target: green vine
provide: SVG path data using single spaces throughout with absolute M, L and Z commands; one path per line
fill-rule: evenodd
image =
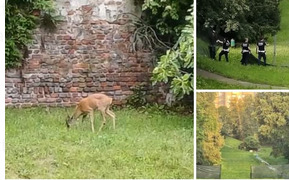
M 54 11 L 53 0 L 7 0 L 5 10 L 5 68 L 7 69 L 20 67 L 23 64 L 21 63 L 28 45 L 33 41 L 33 35 L 34 31 L 39 25 L 46 30 L 48 29 L 52 30 L 56 30 L 56 16 L 53 16 Z

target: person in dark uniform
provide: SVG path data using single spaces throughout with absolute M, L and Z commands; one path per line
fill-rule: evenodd
M 258 53 L 258 65 L 260 65 L 261 61 L 262 56 L 264 61 L 264 66 L 266 66 L 266 48 L 265 50 L 266 43 L 263 37 L 261 37 L 259 42 L 257 44 L 256 49 L 256 53 Z
M 225 37 L 223 41 L 218 40 L 216 41 L 222 44 L 222 48 L 223 48 L 221 52 L 219 54 L 219 61 L 221 61 L 222 54 L 223 55 L 225 55 L 226 61 L 227 63 L 228 61 L 228 56 L 230 44 L 229 39 L 228 41 Z
M 245 38 L 245 42 L 243 43 L 242 44 L 242 50 L 241 54 L 242 52 L 242 57 L 241 64 L 243 65 L 247 65 L 248 61 L 249 55 L 251 52 L 248 41 L 248 38 Z
M 209 38 L 210 44 L 209 46 L 210 58 L 215 60 L 216 52 L 216 44 L 217 36 L 215 30 L 211 30 L 213 31 L 211 32 Z

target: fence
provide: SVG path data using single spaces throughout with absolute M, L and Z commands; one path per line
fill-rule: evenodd
M 289 179 L 289 164 L 285 164 L 287 165 L 276 165 L 268 166 L 264 165 L 260 166 L 251 166 L 251 179 L 265 179 L 263 178 L 270 179 Z
M 197 178 L 200 179 L 221 179 L 221 165 L 215 166 L 209 166 L 197 165 Z

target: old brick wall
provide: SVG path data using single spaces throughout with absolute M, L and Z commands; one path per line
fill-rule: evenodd
M 133 29 L 126 24 L 132 17 L 126 14 L 120 15 L 127 12 L 139 15 L 141 11 L 139 6 L 134 5 L 134 0 L 57 0 L 56 2 L 58 13 L 64 17 L 62 22 L 58 26 L 57 31 L 53 33 L 47 33 L 40 29 L 35 32 L 35 38 L 33 43 L 29 48 L 29 56 L 25 61 L 23 67 L 19 70 L 14 69 L 6 71 L 5 84 L 5 88 L 6 96 L 5 100 L 6 106 L 27 107 L 36 105 L 53 106 L 70 106 L 89 94 L 97 92 L 104 92 L 114 98 L 114 103 L 119 104 L 124 103 L 127 96 L 132 94 L 131 87 L 143 82 L 149 84 L 150 73 L 152 69 L 152 55 L 148 52 L 131 52 L 131 34 Z

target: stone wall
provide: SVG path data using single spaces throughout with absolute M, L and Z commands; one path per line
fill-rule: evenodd
M 103 92 L 113 97 L 115 104 L 121 104 L 125 102 L 125 98 L 132 93 L 131 88 L 140 83 L 145 83 L 149 84 L 150 73 L 152 69 L 152 55 L 148 52 L 132 52 L 131 47 L 131 36 L 134 29 L 126 23 L 131 20 L 131 16 L 123 13 L 132 13 L 139 16 L 141 11 L 139 6 L 134 5 L 134 0 L 71 0 L 69 1 L 57 0 L 56 4 L 59 14 L 63 16 L 63 21 L 58 24 L 57 32 L 51 33 L 47 33 L 40 29 L 35 32 L 35 36 L 33 44 L 28 49 L 28 58 L 25 59 L 22 69 L 15 69 L 6 71 L 5 84 L 5 89 L 6 95 L 5 100 L 6 106 L 27 107 L 38 105 L 49 106 L 70 106 L 89 94 L 99 92 Z

